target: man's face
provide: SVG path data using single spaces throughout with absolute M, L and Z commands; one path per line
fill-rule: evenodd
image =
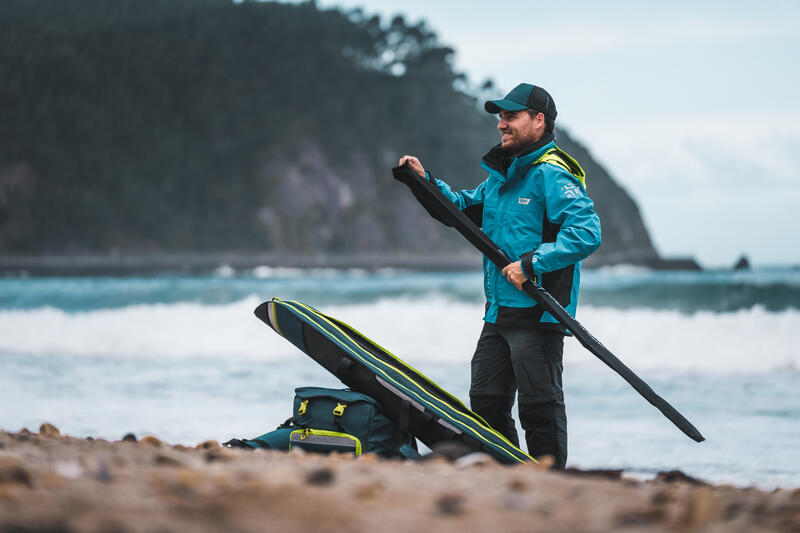
M 543 134 L 544 128 L 544 115 L 541 113 L 536 114 L 528 110 L 514 111 L 503 111 L 499 112 L 499 122 L 497 128 L 501 135 L 501 147 L 505 153 L 515 154 L 519 152 L 527 146 L 539 140 Z

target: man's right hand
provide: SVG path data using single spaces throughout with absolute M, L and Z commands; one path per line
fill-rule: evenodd
M 409 155 L 403 155 L 399 161 L 398 166 L 402 166 L 406 163 L 408 163 L 414 171 L 424 178 L 426 177 L 426 172 L 422 165 L 417 157 Z

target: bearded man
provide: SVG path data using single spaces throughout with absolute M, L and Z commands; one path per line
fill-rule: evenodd
M 527 278 L 544 286 L 573 317 L 577 306 L 581 262 L 601 245 L 601 227 L 592 201 L 586 194 L 584 172 L 575 160 L 555 145 L 554 128 L 557 111 L 552 96 L 541 87 L 522 82 L 502 99 L 484 102 L 485 111 L 499 116 L 498 129 L 502 140 L 482 158 L 482 166 L 489 176 L 473 190 L 453 191 L 445 181 L 432 177 L 415 156 L 404 155 L 398 165 L 408 164 L 418 173 L 431 181 L 456 205 L 482 227 L 483 231 L 510 256 L 520 259 L 501 270 L 484 257 L 483 265 L 486 308 L 483 327 L 471 364 L 470 400 L 472 409 L 517 446 L 519 441 L 511 411 L 518 390 L 518 410 L 529 454 L 533 456 L 552 455 L 555 459 L 554 468 L 564 469 L 567 458 L 567 424 L 562 382 L 563 360 L 563 340 L 568 331 L 520 288 Z

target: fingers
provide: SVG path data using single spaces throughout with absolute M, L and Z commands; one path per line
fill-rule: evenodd
M 405 155 L 400 158 L 398 166 L 402 166 L 407 163 L 408 163 L 413 170 L 423 177 L 425 177 L 426 173 L 424 168 L 421 164 L 418 158 L 410 155 Z
M 515 263 L 511 263 L 502 269 L 502 274 L 510 283 L 514 285 L 517 289 L 522 290 L 522 285 L 526 279 L 521 269 L 521 265 L 520 261 Z
M 413 166 L 418 165 L 420 164 L 418 158 L 408 155 L 403 155 L 400 159 L 398 165 L 399 166 L 401 166 L 408 162 Z

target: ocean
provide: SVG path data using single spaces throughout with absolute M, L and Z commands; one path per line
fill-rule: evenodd
M 431 272 L 262 268 L 244 271 L 223 267 L 206 276 L 161 275 L 144 277 L 0 278 L 0 428 L 12 432 L 50 422 L 69 435 L 118 439 L 128 432 L 190 445 L 209 439 L 258 436 L 290 417 L 294 387 L 312 385 L 338 387 L 342 384 L 252 315 L 256 305 L 273 297 L 299 300 L 349 323 L 468 403 L 469 362 L 482 325 L 483 298 L 481 272 Z M 645 478 L 673 468 L 712 482 L 767 488 L 800 486 L 800 339 L 800 269 L 773 269 L 732 272 L 658 272 L 625 266 L 584 271 L 577 320 L 704 433 L 707 442 L 693 443 L 619 377 L 573 339 L 566 339 L 564 384 L 569 424 L 569 467 L 624 469 L 628 475 Z

